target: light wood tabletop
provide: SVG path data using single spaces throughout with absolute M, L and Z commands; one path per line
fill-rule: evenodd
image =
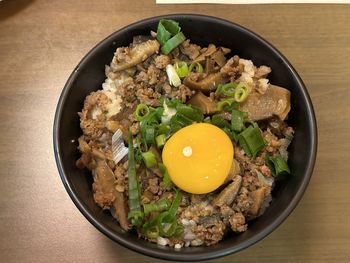
M 156 5 L 154 0 L 135 1 L 121 0 L 70 1 L 66 0 L 5 0 L 0 2 L 0 182 L 0 262 L 162 262 L 130 251 L 110 240 L 93 227 L 76 208 L 67 194 L 59 177 L 53 155 L 52 131 L 55 108 L 61 91 L 68 77 L 83 56 L 102 39 L 120 28 L 143 18 L 170 13 L 196 13 L 217 16 L 240 24 L 256 32 L 272 43 L 290 60 L 305 82 L 315 107 L 319 132 L 319 139 L 317 160 L 312 179 L 303 198 L 295 210 L 279 228 L 263 240 L 243 251 L 210 262 L 350 262 L 350 71 L 350 5 Z

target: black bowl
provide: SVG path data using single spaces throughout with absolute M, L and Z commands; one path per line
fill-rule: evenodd
M 68 193 L 77 207 L 88 220 L 99 230 L 113 240 L 128 248 L 146 255 L 169 260 L 192 261 L 211 259 L 234 253 L 247 247 L 262 239 L 279 226 L 288 216 L 300 200 L 308 184 L 314 167 L 317 145 L 317 130 L 313 108 L 310 98 L 302 81 L 287 59 L 270 44 L 258 35 L 234 23 L 217 18 L 199 15 L 179 14 L 146 19 L 128 26 L 114 33 L 102 41 L 85 56 L 72 73 L 63 90 L 58 103 L 54 123 L 53 136 L 55 155 L 60 176 Z M 108 212 L 104 212 L 94 203 L 92 193 L 92 178 L 89 172 L 77 169 L 74 162 L 80 157 L 77 148 L 77 139 L 81 134 L 77 112 L 82 109 L 84 99 L 90 92 L 100 89 L 105 78 L 104 71 L 104 66 L 110 63 L 116 47 L 128 45 L 132 40 L 133 36 L 142 34 L 147 35 L 152 30 L 156 30 L 160 18 L 174 19 L 179 22 L 185 35 L 194 43 L 204 46 L 212 43 L 233 49 L 232 53 L 253 61 L 255 65 L 268 65 L 273 69 L 269 77 L 271 83 L 288 88 L 292 94 L 292 109 L 290 113 L 288 122 L 296 131 L 296 135 L 290 147 L 290 158 L 289 163 L 292 174 L 288 179 L 277 185 L 273 192 L 273 200 L 270 206 L 262 216 L 249 224 L 248 231 L 241 234 L 228 236 L 218 244 L 210 247 L 195 247 L 183 248 L 177 251 L 168 247 L 162 247 L 137 238 L 136 234 L 124 232 Z

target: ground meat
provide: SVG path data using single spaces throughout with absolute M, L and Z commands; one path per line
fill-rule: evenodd
M 241 212 L 244 214 L 246 214 L 249 210 L 253 202 L 246 187 L 242 186 L 234 203 L 232 207 L 233 207 L 233 210 L 237 212 Z
M 242 186 L 246 187 L 249 191 L 253 191 L 260 187 L 260 183 L 257 177 L 255 172 L 253 171 L 247 171 L 242 178 Z
M 81 113 L 79 113 L 80 119 L 80 126 L 83 131 L 83 133 L 86 137 L 90 139 L 94 139 L 98 140 L 103 134 L 106 130 L 105 120 L 106 106 L 108 103 L 108 97 L 101 92 L 93 92 L 87 96 L 84 102 L 84 106 Z
M 136 98 L 135 90 L 137 90 L 137 87 L 134 81 L 131 79 L 132 80 L 127 80 L 116 89 L 117 94 L 121 96 L 122 100 L 122 105 L 127 107 L 130 108 L 134 107 L 137 97 Z
M 205 245 L 209 246 L 218 243 L 223 238 L 225 229 L 225 224 L 221 221 L 217 221 L 217 223 L 216 224 L 209 227 L 205 227 L 202 225 L 196 225 L 196 226 L 192 228 L 193 233 L 197 236 L 197 238 L 203 241 Z
M 229 220 L 231 227 L 232 231 L 235 232 L 243 232 L 247 230 L 247 225 L 245 221 L 245 218 L 243 214 L 239 212 L 235 213 L 233 214 L 235 215 L 230 216 Z
M 170 98 L 174 98 L 179 99 L 183 102 L 186 102 L 193 94 L 192 90 L 191 90 L 186 86 L 182 84 L 178 87 L 180 88 L 175 88 L 171 87 L 168 83 L 165 83 L 162 88 L 165 95 Z
M 166 66 L 171 63 L 171 60 L 169 56 L 165 55 L 160 55 L 155 58 L 155 67 L 159 69 L 165 69 Z
M 136 92 L 137 97 L 140 102 L 145 104 L 148 105 L 153 106 L 155 107 L 160 105 L 159 100 L 159 99 L 161 96 L 161 94 L 157 92 L 156 92 L 151 88 L 150 88 L 139 86 L 139 87 Z

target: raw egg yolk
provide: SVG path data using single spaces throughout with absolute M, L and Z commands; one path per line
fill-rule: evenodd
M 181 189 L 187 192 L 195 194 L 203 194 L 211 192 L 218 188 L 223 183 L 229 172 L 233 161 L 233 145 L 230 139 L 226 133 L 217 127 L 213 125 L 205 123 L 196 123 L 188 126 L 177 131 L 166 143 L 163 149 L 162 155 L 163 163 L 167 167 L 169 175 L 173 183 Z

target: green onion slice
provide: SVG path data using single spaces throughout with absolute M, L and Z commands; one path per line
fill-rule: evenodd
M 247 114 L 248 113 L 233 109 L 231 113 L 231 127 L 233 131 L 240 132 L 245 128 L 244 124 L 247 117 Z
M 230 109 L 232 105 L 235 101 L 232 99 L 227 99 L 219 101 L 217 105 L 217 109 L 220 111 L 226 110 L 230 110 Z
M 174 64 L 174 67 L 178 76 L 181 78 L 182 78 L 186 77 L 189 73 L 188 63 L 187 65 L 187 63 L 183 61 L 179 61 Z
M 185 40 L 186 40 L 186 38 L 182 32 L 180 32 L 178 33 L 167 41 L 161 48 L 162 53 L 164 54 L 168 54 Z
M 165 134 L 161 134 L 157 136 L 156 139 L 156 144 L 158 148 L 160 148 L 165 145 L 166 140 L 166 136 Z
M 163 175 L 163 179 L 162 186 L 163 188 L 168 189 L 172 186 L 172 182 L 170 178 L 169 174 L 166 167 L 163 163 L 158 163 L 158 166 L 160 170 Z
M 142 103 L 140 104 L 136 107 L 136 109 L 134 113 L 135 118 L 137 121 L 141 121 L 149 115 L 150 111 L 149 107 L 145 104 Z
M 235 90 L 237 86 L 237 84 L 233 82 L 228 83 L 219 85 L 216 91 L 216 95 L 221 96 L 229 97 L 233 97 L 235 94 Z
M 282 156 L 278 155 L 273 157 L 266 155 L 265 160 L 266 165 L 269 167 L 271 172 L 274 177 L 278 177 L 281 178 L 287 174 L 290 174 L 290 170 L 286 161 Z
M 180 32 L 181 28 L 179 27 L 179 23 L 173 20 L 171 20 L 161 19 L 158 24 L 157 33 L 157 39 L 161 45 L 164 45 L 171 37 L 171 36 L 175 35 Z
M 147 215 L 152 212 L 159 212 L 164 211 L 170 208 L 171 203 L 168 199 L 164 198 L 155 203 L 149 204 L 143 204 L 144 214 Z
M 204 118 L 204 116 L 201 110 L 200 109 L 183 104 L 179 104 L 177 107 L 177 114 L 180 114 L 186 117 L 191 120 L 198 122 L 202 122 Z
M 238 136 L 238 140 L 240 145 L 248 156 L 255 158 L 259 151 L 263 149 L 264 148 L 266 144 L 262 136 L 262 134 L 257 124 L 255 122 L 254 125 L 247 128 L 241 132 Z
M 190 72 L 194 71 L 192 70 L 195 69 L 195 72 L 200 73 L 204 72 L 203 71 L 203 66 L 198 62 L 194 62 L 190 64 L 189 68 L 189 72 Z
M 131 223 L 133 225 L 137 226 L 141 224 L 143 220 L 144 216 L 143 212 L 141 211 L 140 198 L 139 190 L 139 186 L 136 173 L 135 158 L 135 156 L 133 144 L 133 138 L 131 133 L 129 130 L 128 151 L 128 202 L 129 208 L 128 219 Z
M 156 165 L 157 163 L 157 161 L 155 155 L 152 151 L 149 151 L 141 153 L 143 160 L 147 168 L 150 168 Z
M 242 82 L 240 82 L 236 88 L 235 91 L 234 95 L 234 99 L 238 102 L 242 102 L 247 99 L 248 95 L 249 95 L 250 91 L 246 85 Z

